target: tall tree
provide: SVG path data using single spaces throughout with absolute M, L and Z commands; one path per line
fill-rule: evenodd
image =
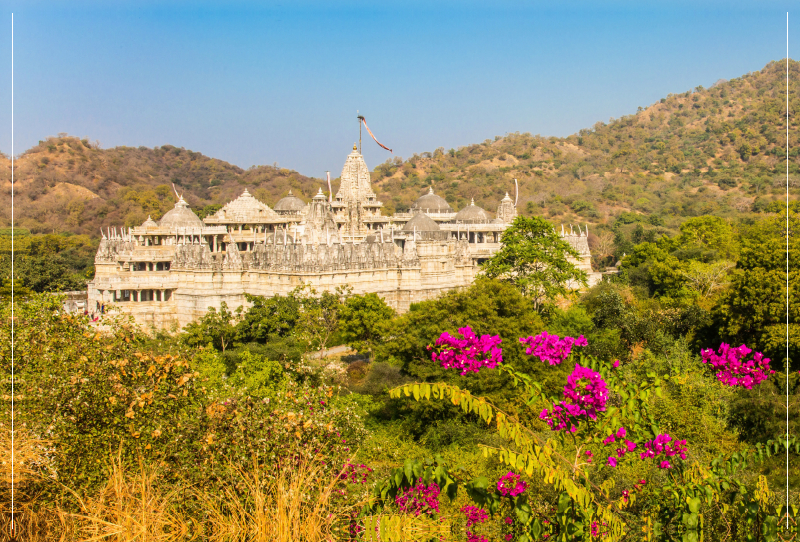
M 386 331 L 387 325 L 395 315 L 394 310 L 382 299 L 376 294 L 370 293 L 363 295 L 356 295 L 348 298 L 340 310 L 339 315 L 341 330 L 344 338 L 350 346 L 360 352 L 371 352 L 375 346 L 382 338 Z
M 484 264 L 483 270 L 487 277 L 501 279 L 512 283 L 534 301 L 535 306 L 539 308 L 545 303 L 568 293 L 574 286 L 587 284 L 587 274 L 578 268 L 568 259 L 580 257 L 578 251 L 561 238 L 549 222 L 539 217 L 528 218 L 519 216 L 503 234 L 501 239 L 503 247 L 494 257 Z
M 187 345 L 197 347 L 211 344 L 216 349 L 223 352 L 232 345 L 236 334 L 235 316 L 228 308 L 226 303 L 222 301 L 219 312 L 213 307 L 209 307 L 207 313 L 200 319 L 187 325 L 184 329 L 184 340 Z M 236 315 L 241 315 L 239 310 Z
M 797 284 L 800 279 L 800 241 L 797 232 L 800 227 L 800 217 L 794 212 L 789 212 L 788 250 L 787 254 L 787 218 L 785 212 L 761 221 L 742 241 L 741 255 L 731 278 L 731 285 L 714 312 L 720 322 L 723 339 L 739 344 L 743 343 L 777 360 L 785 359 L 787 346 L 794 371 L 800 368 L 800 297 Z M 788 294 L 787 289 L 787 256 L 788 260 Z M 787 312 L 787 293 L 789 302 Z

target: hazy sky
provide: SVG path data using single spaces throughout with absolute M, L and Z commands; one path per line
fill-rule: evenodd
M 510 132 L 565 136 L 604 120 L 629 114 L 666 96 L 754 71 L 786 56 L 786 14 L 795 3 L 771 1 L 586 2 L 566 1 L 530 2 L 303 1 L 267 2 L 69 1 L 2 1 L 0 15 L 0 150 L 11 152 L 11 16 L 14 12 L 14 151 L 17 155 L 46 137 L 62 132 L 101 141 L 102 147 L 173 144 L 245 167 L 273 162 L 311 176 L 339 175 L 346 156 L 358 137 L 357 110 L 364 114 L 375 136 L 400 156 L 475 143 Z M 363 152 L 371 169 L 392 155 L 366 138 Z M 790 21 L 790 40 L 800 40 L 799 9 Z

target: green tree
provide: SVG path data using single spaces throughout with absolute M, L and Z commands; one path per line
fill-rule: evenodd
M 200 319 L 187 325 L 184 329 L 184 341 L 187 345 L 195 347 L 210 345 L 223 352 L 232 345 L 236 336 L 235 315 L 228 308 L 226 303 L 222 301 L 219 312 L 213 307 L 209 307 L 207 313 Z
M 308 287 L 304 287 L 294 291 L 293 296 L 300 302 L 301 310 L 295 329 L 297 338 L 311 350 L 324 350 L 339 329 L 339 314 L 343 306 L 341 299 L 346 293 L 347 289 L 338 287 L 335 293 L 324 291 L 318 295 L 315 289 Z
M 269 397 L 274 398 L 276 394 L 286 383 L 286 376 L 281 362 L 267 359 L 262 356 L 244 350 L 239 357 L 240 362 L 230 379 L 233 386 L 241 386 L 247 395 L 261 399 Z
M 569 257 L 578 258 L 578 251 L 560 237 L 549 222 L 539 217 L 517 217 L 511 225 L 502 235 L 503 247 L 494 257 L 484 264 L 483 271 L 488 278 L 497 278 L 511 282 L 534 301 L 535 306 L 539 308 L 546 302 L 567 294 L 575 283 L 586 285 L 587 281 L 586 273 L 569 261 Z
M 800 297 L 797 284 L 800 279 L 800 237 L 795 234 L 800 226 L 798 215 L 790 210 L 789 217 L 788 276 L 789 319 L 787 331 L 787 232 L 786 227 L 787 219 L 785 211 L 777 216 L 764 219 L 754 227 L 742 241 L 741 254 L 735 270 L 731 273 L 731 286 L 723 296 L 714 313 L 720 325 L 722 338 L 738 344 L 744 343 L 774 359 L 781 360 L 785 358 L 788 331 L 789 356 L 794 370 L 800 368 Z
M 559 393 L 558 381 L 566 376 L 564 367 L 549 367 L 525 354 L 525 347 L 517 338 L 540 334 L 546 327 L 532 299 L 523 295 L 512 283 L 479 277 L 468 289 L 448 292 L 440 297 L 411 305 L 410 311 L 394 319 L 388 328 L 385 340 L 376 348 L 375 359 L 400 367 L 403 374 L 419 381 L 430 382 L 444 380 L 462 387 L 469 386 L 514 412 L 519 412 L 520 404 L 519 390 L 513 387 L 510 378 L 499 372 L 489 371 L 461 376 L 455 371 L 445 369 L 432 359 L 429 348 L 443 332 L 456 333 L 460 327 L 470 326 L 476 334 L 499 334 L 503 339 L 503 362 L 522 367 L 538 381 L 548 393 Z M 447 420 L 466 419 L 460 409 L 446 403 L 431 403 L 409 404 L 393 406 L 387 412 L 403 420 L 404 427 L 413 435 L 418 437 L 426 433 L 432 424 Z
M 374 292 L 362 295 L 355 295 L 346 299 L 339 312 L 339 316 L 342 335 L 347 344 L 359 352 L 372 352 L 375 347 L 383 338 L 386 332 L 387 326 L 395 315 L 394 310 L 386 304 L 387 303 Z
M 266 343 L 272 335 L 286 337 L 292 333 L 300 317 L 301 304 L 295 295 L 283 296 L 277 295 L 270 298 L 245 294 L 246 299 L 252 305 L 244 313 L 241 320 L 237 324 L 237 341 L 242 343 L 253 342 Z

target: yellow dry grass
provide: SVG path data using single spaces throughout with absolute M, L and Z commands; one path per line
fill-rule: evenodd
M 204 538 L 213 542 L 224 542 L 234 540 L 246 540 L 250 542 L 286 542 L 293 541 L 320 542 L 334 540 L 333 529 L 336 521 L 356 505 L 344 507 L 335 503 L 335 494 L 339 473 L 325 473 L 321 464 L 302 462 L 296 468 L 281 470 L 273 481 L 265 485 L 257 469 L 247 472 L 239 472 L 239 478 L 246 488 L 247 500 L 241 501 L 230 486 L 218 496 L 198 494 L 208 518 L 207 523 L 209 530 Z
M 301 463 L 291 469 L 283 469 L 269 476 L 258 468 L 237 472 L 223 487 L 203 489 L 164 484 L 158 468 L 141 463 L 135 469 L 125 469 L 119 456 L 110 466 L 108 478 L 100 488 L 86 497 L 61 485 L 62 505 L 45 506 L 29 496 L 26 500 L 17 502 L 14 533 L 11 528 L 11 518 L 7 505 L 0 513 L 0 542 L 41 542 L 48 541 L 71 542 L 175 542 L 185 540 L 206 540 L 212 542 L 321 542 L 334 540 L 335 523 L 360 503 L 344 505 L 337 500 L 339 472 L 326 471 L 320 463 Z
M 81 511 L 67 515 L 75 524 L 75 539 L 84 542 L 106 541 L 111 542 L 172 542 L 186 539 L 190 531 L 188 522 L 180 512 L 178 497 L 179 491 L 174 489 L 165 491 L 159 484 L 159 470 L 141 464 L 136 472 L 127 474 L 119 459 L 114 464 L 110 475 L 104 486 L 89 498 L 82 498 L 73 492 Z

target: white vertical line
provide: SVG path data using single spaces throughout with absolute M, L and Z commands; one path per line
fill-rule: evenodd
M 785 370 L 786 376 L 786 466 L 786 527 L 788 530 L 789 514 L 789 373 L 790 369 L 789 358 L 789 152 L 790 148 L 789 143 L 789 14 L 787 11 L 786 26 L 786 116 L 786 211 L 786 366 Z
M 11 18 L 11 512 L 10 535 L 13 540 L 15 536 L 15 412 L 15 328 L 14 305 L 15 300 L 14 277 L 14 242 L 15 238 L 14 231 L 14 129 L 13 125 L 14 97 L 13 62 L 14 58 L 13 43 L 13 12 Z

